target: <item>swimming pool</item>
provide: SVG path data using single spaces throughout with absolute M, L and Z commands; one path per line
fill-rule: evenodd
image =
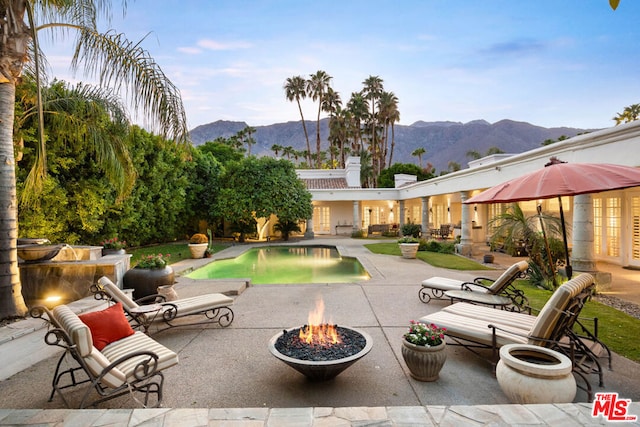
M 357 259 L 348 257 L 341 257 L 336 248 L 327 246 L 270 246 L 251 249 L 236 258 L 215 261 L 187 275 L 190 279 L 198 279 L 251 278 L 251 284 L 283 284 L 306 283 L 352 283 L 369 280 L 370 276 Z

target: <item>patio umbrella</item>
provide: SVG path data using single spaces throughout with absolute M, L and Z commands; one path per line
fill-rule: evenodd
M 552 157 L 545 167 L 533 172 L 511 180 L 493 187 L 465 201 L 464 204 L 491 203 L 505 203 L 558 197 L 560 216 L 562 227 L 566 258 L 566 268 L 567 276 L 571 279 L 572 271 L 569 259 L 567 236 L 561 197 L 602 192 L 640 186 L 640 168 L 610 164 L 588 163 L 568 163 Z

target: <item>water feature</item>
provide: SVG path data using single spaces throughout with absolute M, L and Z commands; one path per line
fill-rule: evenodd
M 215 261 L 191 273 L 187 277 L 194 279 L 250 278 L 252 284 L 283 284 L 306 283 L 353 283 L 367 280 L 371 277 L 357 259 L 348 257 L 341 257 L 339 253 L 335 247 L 321 246 L 270 246 L 251 249 L 240 256 L 233 259 Z

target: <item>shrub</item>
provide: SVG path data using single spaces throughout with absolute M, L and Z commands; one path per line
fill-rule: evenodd
M 421 225 L 412 223 L 407 223 L 402 226 L 401 231 L 403 236 L 411 236 L 416 238 L 420 236 L 421 230 Z
M 408 236 L 407 236 L 400 238 L 398 241 L 399 244 L 406 243 L 419 243 L 419 241 L 417 238 Z
M 208 243 L 208 239 L 207 236 L 201 233 L 197 233 L 193 235 L 192 235 L 189 241 L 192 244 L 197 244 Z
M 364 238 L 364 231 L 361 229 L 354 231 L 351 234 L 351 238 Z

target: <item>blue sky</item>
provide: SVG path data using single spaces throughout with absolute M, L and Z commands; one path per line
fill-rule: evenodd
M 123 20 L 116 5 L 111 27 L 136 41 L 146 36 L 143 45 L 182 92 L 190 128 L 218 120 L 244 121 L 253 126 L 300 120 L 296 104 L 287 101 L 282 87 L 287 77 L 311 74 L 324 69 L 332 78 L 332 85 L 346 104 L 352 92 L 362 90 L 362 83 L 370 74 L 383 78 L 385 90 L 393 92 L 399 99 L 400 124 L 408 125 L 418 121 L 469 121 L 481 118 L 492 123 L 507 118 L 546 127 L 566 126 L 584 128 L 613 127 L 612 118 L 626 106 L 640 102 L 640 0 L 622 0 L 616 12 L 609 7 L 608 0 L 469 0 L 339 1 L 139 0 L 129 3 Z M 59 43 L 44 49 L 56 77 L 71 81 L 86 80 L 79 76 L 72 80 L 68 70 L 70 52 Z M 307 102 L 302 106 L 306 119 L 315 120 L 317 105 Z

